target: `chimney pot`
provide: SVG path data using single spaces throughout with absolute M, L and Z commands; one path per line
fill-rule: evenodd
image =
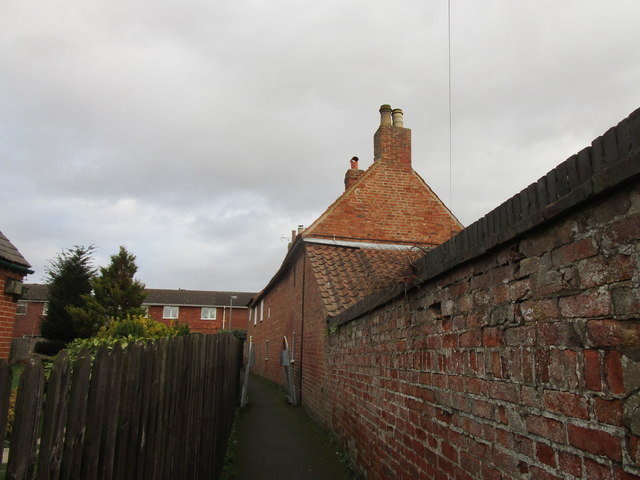
M 298 234 L 302 233 L 304 230 L 304 229 L 303 225 L 298 225 Z
M 393 126 L 403 128 L 403 113 L 401 109 L 397 108 L 393 109 L 392 113 L 393 121 Z
M 392 124 L 392 110 L 390 106 L 391 105 L 385 104 L 380 107 L 381 120 L 380 125 L 381 126 L 391 126 Z
M 350 161 L 350 168 L 353 169 L 358 169 L 358 164 L 359 160 L 358 157 L 354 156 Z

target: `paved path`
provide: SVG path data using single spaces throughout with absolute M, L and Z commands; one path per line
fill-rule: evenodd
M 265 380 L 251 376 L 248 389 L 249 405 L 241 410 L 237 422 L 236 437 L 237 441 L 236 454 L 237 480 L 347 480 L 351 478 L 346 465 L 340 462 L 328 439 L 319 426 L 312 421 L 300 407 L 292 407 L 287 404 L 284 392 Z

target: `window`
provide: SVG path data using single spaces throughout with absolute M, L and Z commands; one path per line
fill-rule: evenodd
M 266 355 L 265 360 L 269 360 L 269 340 L 266 340 Z
M 22 300 L 19 300 L 17 304 L 16 314 L 19 315 L 24 315 L 26 314 L 27 306 L 27 302 Z
M 164 306 L 163 311 L 163 319 L 177 319 L 179 314 L 179 307 L 177 306 Z
M 43 305 L 43 310 L 42 315 L 45 316 L 47 315 L 48 311 L 48 307 L 49 303 L 47 302 L 46 301 Z
M 147 305 L 142 305 L 141 308 L 143 312 L 143 316 L 147 318 L 149 317 L 149 306 Z
M 214 307 L 202 307 L 201 314 L 201 319 L 206 320 L 215 320 L 216 318 L 216 313 L 217 309 Z
M 262 300 L 260 306 L 260 322 L 262 322 L 264 318 L 264 300 Z
M 254 327 L 257 324 L 257 306 L 253 308 L 253 321 Z

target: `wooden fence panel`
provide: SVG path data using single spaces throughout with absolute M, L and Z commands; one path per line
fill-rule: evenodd
M 12 379 L 11 373 L 11 369 L 8 363 L 4 358 L 0 362 L 0 439 L 5 439 L 8 416 L 8 412 L 10 400 Z
M 80 479 L 82 445 L 86 421 L 87 407 L 87 399 L 89 380 L 91 361 L 87 352 L 82 352 L 74 363 L 69 398 L 67 421 L 61 468 L 61 479 Z
M 109 480 L 113 479 L 118 421 L 118 413 L 120 406 L 120 396 L 122 381 L 122 371 L 123 355 L 120 346 L 116 345 L 110 353 L 107 360 L 107 367 L 108 377 L 107 381 L 108 389 L 108 406 L 105 412 L 105 421 L 98 473 L 99 480 Z
M 107 388 L 108 374 L 107 370 L 108 366 L 108 351 L 106 346 L 101 346 L 98 350 L 95 358 L 88 387 L 88 408 L 90 408 L 90 413 L 87 417 L 85 430 L 82 447 L 81 462 L 81 478 L 91 479 L 97 478 L 98 472 L 101 441 L 105 421 L 105 416 L 108 403 L 108 393 Z
M 40 446 L 40 454 L 38 462 L 37 475 L 37 480 L 58 480 L 60 473 L 64 443 L 64 428 L 67 416 L 68 389 L 71 375 L 69 359 L 65 350 L 57 355 L 52 367 L 48 384 L 46 401 L 44 408 L 43 429 Z
M 226 444 L 237 402 L 240 342 L 231 335 L 193 335 L 121 348 L 117 346 L 110 351 L 105 347 L 99 348 L 92 363 L 88 352 L 82 352 L 72 365 L 64 351 L 57 356 L 51 368 L 44 402 L 44 370 L 39 360 L 25 367 L 20 383 L 6 479 L 45 480 L 89 478 L 109 480 L 126 478 L 134 480 L 187 478 L 196 480 L 216 478 L 222 467 Z M 0 362 L 0 431 L 5 427 L 11 384 L 10 370 L 6 362 Z
M 27 364 L 20 379 L 15 409 L 14 426 L 12 436 L 12 446 L 9 456 L 6 478 L 13 480 L 32 479 L 35 471 L 39 422 L 44 384 L 44 374 L 41 362 Z

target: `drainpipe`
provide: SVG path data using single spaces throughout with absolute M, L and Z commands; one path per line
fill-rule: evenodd
M 300 349 L 299 388 L 299 405 L 302 405 L 302 382 L 303 374 L 304 332 L 304 323 L 305 289 L 306 267 L 306 251 L 303 249 L 304 254 L 303 259 L 303 266 L 301 288 L 302 288 L 301 301 L 301 318 L 300 341 Z

